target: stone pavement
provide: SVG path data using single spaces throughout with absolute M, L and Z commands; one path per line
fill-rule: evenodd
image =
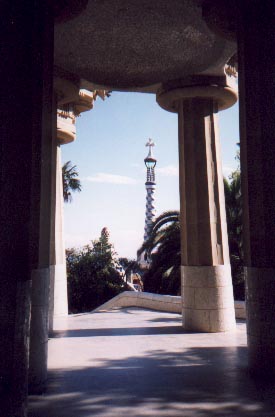
M 41 396 L 29 396 L 29 417 L 146 417 L 275 417 L 275 385 L 269 382 L 252 380 L 247 371 L 245 322 L 239 322 L 236 331 L 216 334 L 188 333 L 181 328 L 181 315 L 134 308 L 125 308 L 105 312 L 77 315 L 59 319 L 54 337 L 49 341 L 49 378 L 47 392 Z

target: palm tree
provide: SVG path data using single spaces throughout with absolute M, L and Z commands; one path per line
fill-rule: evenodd
M 158 246 L 163 238 L 167 229 L 168 225 L 179 224 L 179 211 L 175 210 L 173 211 L 167 211 L 163 213 L 156 218 L 152 224 L 149 235 L 149 238 L 146 240 L 138 251 L 138 255 L 145 252 L 150 259 L 152 253 Z
M 138 256 L 145 251 L 150 261 L 150 269 L 144 273 L 143 278 L 145 291 L 163 294 L 167 294 L 176 295 L 180 294 L 180 266 L 181 262 L 180 247 L 180 234 L 179 211 L 167 211 L 158 216 L 152 225 L 150 234 L 148 239 L 138 251 Z
M 72 201 L 72 197 L 71 193 L 74 192 L 80 192 L 81 190 L 81 184 L 79 179 L 78 178 L 78 173 L 76 169 L 76 165 L 72 165 L 71 161 L 68 161 L 63 165 L 62 170 L 63 190 L 63 194 L 64 202 L 70 202 Z

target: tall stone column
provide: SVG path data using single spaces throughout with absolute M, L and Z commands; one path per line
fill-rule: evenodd
M 53 172 L 52 177 L 54 193 L 51 203 L 52 220 L 51 227 L 51 254 L 50 279 L 51 283 L 50 288 L 49 313 L 49 330 L 51 333 L 54 329 L 54 319 L 60 317 L 68 315 L 67 275 L 66 270 L 66 260 L 64 238 L 64 213 L 63 190 L 62 169 L 61 146 L 73 142 L 76 138 L 76 117 L 81 113 L 92 109 L 98 94 L 103 100 L 106 95 L 106 91 L 100 90 L 96 91 L 80 90 L 78 78 L 64 72 L 63 70 L 55 69 L 54 88 L 57 106 L 57 118 L 55 117 L 56 138 L 53 156 Z
M 2 2 L 1 6 L 6 6 L 2 26 L 6 37 L 2 43 L 1 76 L 2 82 L 1 86 L 0 115 L 1 119 L 0 128 L 0 173 L 0 266 L 0 388 L 1 396 L 0 413 L 2 417 L 27 417 L 27 403 L 31 293 L 31 278 L 35 281 L 36 273 L 49 265 L 49 216 L 46 208 L 41 209 L 41 198 L 46 204 L 50 194 L 48 183 L 48 153 L 52 138 L 52 90 L 53 56 L 53 14 L 49 1 L 30 1 L 26 10 L 26 4 L 16 0 L 12 2 Z
M 32 270 L 31 320 L 30 333 L 29 379 L 29 392 L 41 394 L 45 389 L 47 377 L 48 339 L 49 325 L 48 327 L 49 316 L 50 278 L 51 270 L 50 266 L 52 257 L 51 252 L 52 224 L 53 220 L 52 215 L 52 203 L 55 199 L 55 184 L 53 184 L 52 178 L 55 174 L 56 134 L 56 108 L 55 101 L 53 98 L 52 107 L 52 113 L 50 129 L 47 133 L 48 137 L 43 148 L 41 149 L 42 155 L 41 178 L 41 190 L 39 205 L 39 260 L 38 267 Z
M 77 101 L 79 97 L 79 79 L 55 67 L 54 82 L 54 87 L 56 108 L 55 119 L 55 140 L 52 158 L 53 169 L 52 172 L 52 183 L 53 195 L 51 201 L 51 232 L 50 251 L 51 255 L 50 260 L 50 281 L 49 304 L 49 315 L 48 319 L 49 327 L 49 334 L 54 330 L 54 318 L 68 315 L 67 277 L 66 270 L 65 243 L 64 245 L 63 196 L 62 165 L 61 158 L 61 144 L 68 143 L 74 141 L 76 136 L 75 121 L 75 116 L 73 112 L 72 102 Z
M 275 2 L 257 2 L 253 1 L 239 7 L 238 43 L 239 51 L 240 125 L 242 198 L 243 204 L 243 230 L 246 279 L 246 298 L 247 320 L 248 346 L 250 368 L 254 371 L 266 375 L 275 373 L 275 224 L 275 132 L 274 102 L 275 98 Z
M 211 79 L 193 77 L 187 85 L 160 92 L 157 99 L 161 107 L 178 113 L 179 160 L 180 180 L 180 199 L 182 278 L 183 318 L 184 327 L 188 330 L 210 332 L 221 332 L 235 328 L 234 304 L 229 256 L 223 182 L 217 119 L 217 111 L 232 105 L 236 100 L 236 93 L 229 87 L 224 84 L 217 86 L 217 80 L 211 84 Z
M 55 167 L 53 181 L 55 181 L 55 197 L 52 203 L 52 211 L 54 219 L 52 226 L 51 248 L 52 256 L 50 269 L 51 279 L 49 322 L 49 331 L 52 332 L 54 328 L 54 317 L 66 316 L 68 313 L 67 277 L 66 270 L 66 263 L 64 237 L 64 227 L 63 190 L 62 173 L 61 148 L 59 144 L 55 145 L 54 166 Z

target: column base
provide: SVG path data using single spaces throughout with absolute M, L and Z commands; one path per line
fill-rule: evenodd
M 54 318 L 57 317 L 68 316 L 68 306 L 67 285 L 67 281 L 66 264 L 58 264 L 56 265 L 50 265 L 50 279 L 51 283 L 50 288 L 50 297 L 49 320 L 49 332 L 51 333 L 54 328 Z
M 68 308 L 67 285 L 67 281 L 66 264 L 59 264 L 50 266 L 51 275 L 54 275 L 54 316 L 64 316 L 68 315 Z
M 233 291 L 231 275 L 231 269 L 230 265 L 220 265 L 216 266 L 181 266 L 182 284 L 183 316 L 183 325 L 186 330 L 204 332 L 223 332 L 235 329 L 236 325 L 235 318 Z
M 254 374 L 258 374 L 265 377 L 275 376 L 275 299 L 275 269 L 271 268 L 263 268 L 247 267 L 245 270 L 246 292 L 247 328 L 249 368 Z
M 49 298 L 50 274 L 50 268 L 40 268 L 32 271 L 32 294 L 31 298 L 32 302 L 31 311 L 31 322 L 30 345 L 29 381 L 29 393 L 36 394 L 40 394 L 45 391 L 47 376 L 48 337 L 48 320 Z

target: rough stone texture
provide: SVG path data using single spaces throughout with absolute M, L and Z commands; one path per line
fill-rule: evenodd
M 235 44 L 227 41 L 212 33 L 202 18 L 201 8 L 193 0 L 154 0 L 149 2 L 145 0 L 115 0 L 111 3 L 98 0 L 90 0 L 85 10 L 76 18 L 56 26 L 55 37 L 55 64 L 85 80 L 115 89 L 141 87 L 160 83 L 164 81 L 178 79 L 190 74 L 204 72 L 212 74 L 222 74 L 224 65 L 233 54 L 236 48 Z
M 243 16 L 242 26 L 239 35 L 240 54 L 239 58 L 240 74 L 239 80 L 240 86 L 240 133 L 241 155 L 241 175 L 243 206 L 244 234 L 244 245 L 245 265 L 249 267 L 268 268 L 275 268 L 275 191 L 273 178 L 275 177 L 275 146 L 274 135 L 275 127 L 274 108 L 275 86 L 273 81 L 275 77 L 275 52 L 274 48 L 275 36 L 274 30 L 275 20 L 275 2 L 268 2 L 268 5 L 255 2 Z M 253 31 L 247 30 L 253 25 Z
M 30 288 L 31 270 L 38 267 L 40 257 L 47 258 L 46 246 L 42 255 L 40 251 L 40 237 L 48 226 L 48 217 L 44 216 L 42 225 L 40 206 L 42 189 L 45 185 L 45 172 L 41 167 L 47 165 L 47 159 L 42 157 L 44 147 L 51 141 L 52 129 L 51 121 L 52 105 L 53 30 L 53 16 L 45 1 L 29 1 L 27 5 L 18 0 L 11 2 L 5 1 L 1 3 L 2 22 L 1 27 L 4 36 L 2 40 L 0 70 L 1 74 L 0 127 L 0 172 L 0 326 L 0 390 L 1 396 L 0 411 L 1 417 L 26 417 L 26 402 L 28 371 L 29 324 L 30 312 Z
M 248 322 L 247 329 L 249 352 L 249 361 L 251 368 L 254 372 L 267 374 L 268 373 L 274 374 L 275 368 L 275 304 L 274 300 L 275 288 L 275 269 L 269 268 L 254 268 L 250 267 L 245 269 L 246 279 L 246 300 L 247 318 Z
M 49 299 L 50 277 L 50 271 L 49 267 L 32 271 L 32 301 L 31 312 L 32 316 L 31 323 L 31 329 L 30 358 L 29 381 L 30 389 L 32 393 L 42 393 L 45 388 L 47 377 L 47 365 L 48 343 L 48 321 Z
M 275 338 L 274 317 L 274 305 L 275 289 L 274 280 L 275 258 L 275 189 L 274 185 L 275 169 L 275 146 L 274 135 L 275 127 L 274 108 L 275 86 L 275 51 L 274 47 L 275 39 L 275 2 L 254 2 L 242 6 L 239 18 L 241 23 L 238 32 L 239 56 L 240 126 L 241 162 L 241 176 L 242 192 L 244 256 L 247 269 L 247 286 L 248 290 L 247 311 L 249 323 L 248 330 L 250 368 L 258 372 L 275 374 L 274 345 Z
M 275 404 L 274 393 L 274 384 L 256 383 L 250 378 L 247 369 L 247 355 L 245 323 L 238 323 L 236 331 L 215 334 L 191 333 L 183 330 L 180 315 L 133 308 L 127 308 L 101 313 L 83 314 L 58 319 L 55 337 L 49 341 L 49 383 L 47 393 L 41 397 L 30 396 L 29 417 L 157 417 L 273 417 Z
M 13 381 L 13 395 L 12 404 L 13 412 L 15 416 L 23 414 L 24 415 L 27 411 L 28 376 L 25 370 L 28 369 L 29 363 L 30 324 L 31 310 L 31 280 L 30 280 L 17 283 L 17 292 L 15 301 L 16 309 L 15 323 L 14 342 L 13 375 L 22 374 L 21 378 L 16 377 Z M 17 372 L 19 368 L 21 372 Z
M 183 324 L 186 330 L 212 332 L 227 331 L 233 329 L 235 326 L 234 304 L 230 265 L 220 265 L 216 266 L 181 266 L 182 276 L 183 312 Z

